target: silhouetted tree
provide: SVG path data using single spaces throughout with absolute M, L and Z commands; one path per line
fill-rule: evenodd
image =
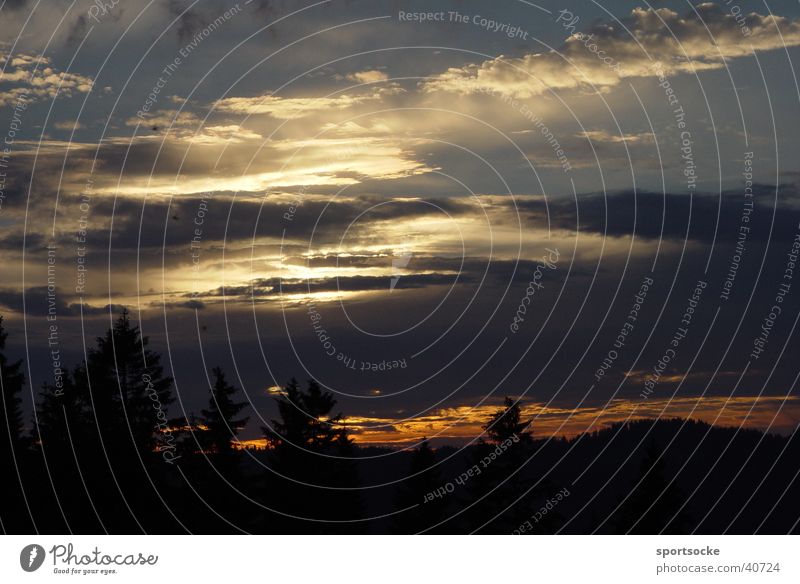
M 510 533 L 531 516 L 531 501 L 540 494 L 541 489 L 535 490 L 517 501 L 529 485 L 524 479 L 524 467 L 532 440 L 531 421 L 522 421 L 520 403 L 506 396 L 502 408 L 493 413 L 483 427 L 489 440 L 482 440 L 474 447 L 473 468 L 477 474 L 467 482 L 467 504 L 475 503 L 465 515 L 468 531 L 476 530 L 495 533 Z
M 211 519 L 212 523 L 201 526 L 204 531 L 210 528 L 220 531 L 228 531 L 231 523 L 251 530 L 252 512 L 248 507 L 241 493 L 249 487 L 240 469 L 240 453 L 233 448 L 232 443 L 250 419 L 239 415 L 248 402 L 236 402 L 235 397 L 238 389 L 227 381 L 221 368 L 216 366 L 213 370 L 214 382 L 208 408 L 201 410 L 201 417 L 195 421 L 191 415 L 188 420 L 183 422 L 183 428 L 176 431 L 178 449 L 185 452 L 188 445 L 192 450 L 187 455 L 188 467 L 184 469 L 191 477 L 194 490 L 208 501 L 213 503 L 214 510 L 211 514 L 220 516 Z M 197 449 L 199 442 L 201 453 Z
M 20 395 L 25 383 L 25 377 L 22 371 L 22 360 L 11 362 L 5 354 L 7 334 L 3 326 L 3 318 L 0 316 L 0 466 L 3 470 L 3 507 L 0 511 L 0 530 L 6 533 L 30 533 L 34 526 L 30 521 L 30 505 L 23 494 L 26 460 L 26 441 L 23 435 L 23 418 Z
M 87 404 L 87 396 L 82 394 L 82 390 L 74 380 L 83 374 L 79 366 L 72 375 L 66 371 L 63 375 L 60 388 L 47 382 L 43 385 L 39 401 L 36 406 L 36 412 L 32 434 L 33 440 L 38 441 L 41 448 L 58 457 L 72 455 L 74 444 L 84 444 L 83 440 L 90 426 Z
M 686 498 L 674 481 L 670 483 L 666 475 L 666 466 L 664 462 L 663 450 L 652 438 L 647 444 L 639 475 L 633 482 L 629 495 L 615 515 L 614 525 L 619 533 L 643 534 L 676 534 L 685 533 L 688 517 L 681 507 Z
M 174 400 L 171 394 L 172 379 L 164 376 L 159 355 L 148 349 L 149 338 L 141 335 L 138 327 L 132 325 L 126 309 L 104 336 L 97 338 L 97 347 L 89 350 L 87 368 L 92 387 L 93 412 L 100 427 L 105 441 L 112 441 L 129 429 L 135 446 L 145 453 L 153 452 L 158 444 L 158 438 L 167 426 L 167 408 Z
M 483 427 L 491 443 L 498 444 L 503 442 L 508 439 L 513 439 L 515 444 L 522 442 L 528 444 L 532 439 L 531 421 L 522 421 L 520 403 L 507 396 L 504 400 L 504 405 L 502 409 L 497 410 Z
M 247 402 L 234 402 L 234 397 L 237 392 L 237 388 L 226 381 L 224 373 L 220 367 L 214 367 L 213 372 L 215 382 L 212 391 L 212 396 L 209 401 L 209 408 L 201 410 L 201 416 L 200 423 L 207 427 L 205 441 L 214 453 L 227 456 L 232 451 L 231 440 L 236 438 L 238 434 L 247 424 L 249 417 L 238 417 L 241 411 L 248 406 Z
M 167 464 L 167 456 L 175 451 L 168 442 L 168 407 L 173 401 L 171 393 L 172 379 L 164 376 L 159 354 L 149 349 L 149 338 L 140 334 L 139 328 L 131 323 L 128 312 L 124 310 L 104 335 L 97 338 L 96 346 L 88 349 L 86 363 L 74 374 L 74 383 L 85 384 L 85 392 L 93 438 L 81 446 L 81 458 L 92 463 L 83 465 L 91 475 L 86 480 L 99 514 L 106 519 L 105 527 L 117 533 L 169 531 L 170 521 L 173 517 L 172 505 L 165 500 L 166 482 L 173 471 L 173 464 Z
M 435 525 L 445 519 L 449 500 L 443 497 L 434 497 L 430 495 L 445 484 L 438 470 L 435 465 L 436 459 L 434 451 L 430 447 L 428 440 L 424 439 L 420 446 L 414 450 L 408 472 L 408 478 L 404 479 L 398 488 L 395 496 L 394 505 L 396 511 L 404 511 L 393 516 L 393 529 L 396 533 L 409 534 L 419 533 Z M 435 533 L 444 529 L 433 529 L 430 533 Z
M 341 522 L 359 518 L 361 511 L 358 496 L 352 496 L 359 481 L 352 461 L 352 446 L 342 422 L 342 414 L 330 415 L 337 403 L 332 394 L 322 390 L 315 381 L 309 379 L 307 391 L 300 390 L 296 380 L 292 379 L 276 399 L 280 418 L 271 422 L 271 427 L 262 428 L 271 451 L 270 462 L 271 472 L 267 474 L 268 503 L 283 513 L 275 519 L 284 530 L 302 532 L 347 532 L 353 530 L 353 524 Z M 301 518 L 318 520 L 312 523 Z
M 335 458 L 327 459 L 326 472 L 330 475 L 326 482 L 338 490 L 331 491 L 328 499 L 331 506 L 326 515 L 341 522 L 329 526 L 323 531 L 337 533 L 360 533 L 365 531 L 365 524 L 357 520 L 363 517 L 364 512 L 363 503 L 359 492 L 360 480 L 356 460 L 356 448 L 345 427 L 339 428 L 332 450 Z
M 369 476 L 371 485 L 399 472 L 392 465 L 409 457 L 364 456 L 350 435 L 333 396 L 312 380 L 303 391 L 293 379 L 278 400 L 278 418 L 265 431 L 268 449 L 243 453 L 231 447 L 231 440 L 246 422 L 232 386 L 217 367 L 212 400 L 202 419 L 166 419 L 166 407 L 171 401 L 171 380 L 164 377 L 158 359 L 124 312 L 84 362 L 62 377 L 63 385 L 43 384 L 30 431 L 24 430 L 22 390 L 26 381 L 22 363 L 6 357 L 6 333 L 0 318 L 0 425 L 0 468 L 4 470 L 0 511 L 0 531 L 11 533 L 129 533 L 230 532 L 238 530 L 290 533 L 336 533 L 362 531 L 366 527 L 358 474 Z M 411 509 L 393 518 L 392 530 L 404 533 L 420 532 L 448 517 L 450 511 L 464 511 L 434 532 L 510 532 L 524 524 L 555 493 L 530 461 L 545 465 L 562 487 L 581 477 L 569 499 L 534 521 L 530 531 L 552 532 L 561 512 L 571 517 L 562 527 L 573 533 L 610 530 L 626 533 L 748 532 L 781 533 L 796 531 L 800 488 L 796 479 L 800 445 L 797 431 L 789 436 L 739 428 L 723 428 L 681 419 L 632 421 L 568 439 L 533 441 L 530 424 L 522 419 L 520 404 L 509 398 L 485 423 L 486 439 L 448 458 L 448 469 L 463 474 L 440 478 L 434 452 L 426 441 L 411 454 L 409 474 L 394 496 L 394 509 Z M 164 433 L 177 436 L 178 458 L 185 457 L 178 471 L 159 456 Z M 674 452 L 687 453 L 684 470 L 672 481 L 669 462 L 658 445 L 669 441 Z M 696 526 L 682 509 L 686 492 L 692 492 L 692 506 L 709 511 Z M 370 515 L 389 513 L 392 502 L 371 489 Z M 452 482 L 457 490 L 425 501 L 427 495 Z M 271 470 L 264 486 L 254 471 L 262 461 Z M 279 513 L 259 513 L 240 492 Z M 136 449 L 129 446 L 128 423 L 134 433 Z M 384 530 L 389 521 L 377 520 L 371 528 Z M 209 437 L 208 447 L 197 446 L 198 436 Z M 257 458 L 249 468 L 242 462 Z
M 96 488 L 98 460 L 92 451 L 87 452 L 93 436 L 85 380 L 85 369 L 77 366 L 72 374 L 65 372 L 58 387 L 51 383 L 44 383 L 36 408 L 31 436 L 37 447 L 42 475 L 38 480 L 42 484 L 52 484 L 53 496 L 48 513 L 44 513 L 45 504 L 40 496 L 38 505 L 40 517 L 45 517 L 46 524 L 40 527 L 56 532 L 72 531 L 82 533 L 102 531 L 104 526 L 95 514 L 89 497 L 92 489 Z
M 201 451 L 209 451 L 212 447 L 211 441 L 206 438 L 207 426 L 192 411 L 186 416 L 180 416 L 170 419 L 168 424 L 173 438 L 173 442 L 176 448 L 176 455 L 183 457 L 190 457 L 197 454 Z
M 330 392 L 323 392 L 315 381 L 309 379 L 307 392 L 300 390 L 296 380 L 292 379 L 287 385 L 281 395 L 276 398 L 280 420 L 272 420 L 272 427 L 262 427 L 269 445 L 280 454 L 298 449 L 314 452 L 322 452 L 329 449 L 336 439 L 341 430 L 337 424 L 341 421 L 341 414 L 331 417 L 330 413 L 336 405 L 336 401 Z
M 0 391 L 2 395 L 0 402 L 3 426 L 0 439 L 0 447 L 5 452 L 10 453 L 19 451 L 23 445 L 23 418 L 20 394 L 25 384 L 25 379 L 22 369 L 23 361 L 10 362 L 5 354 L 5 347 L 8 334 L 4 331 L 2 315 L 0 317 Z

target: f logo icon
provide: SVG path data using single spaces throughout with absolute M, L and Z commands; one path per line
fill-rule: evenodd
M 27 572 L 33 572 L 40 568 L 45 559 L 45 551 L 43 547 L 37 544 L 30 544 L 23 548 L 20 554 L 20 564 L 23 570 Z

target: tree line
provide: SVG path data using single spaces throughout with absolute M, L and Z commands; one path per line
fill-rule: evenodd
M 468 448 L 433 448 L 426 439 L 413 449 L 402 451 L 357 446 L 333 395 L 311 380 L 303 387 L 293 378 L 276 397 L 278 417 L 262 428 L 266 449 L 243 449 L 237 438 L 249 421 L 247 404 L 219 366 L 211 369 L 209 404 L 196 415 L 170 417 L 168 411 L 176 406 L 172 379 L 166 375 L 159 356 L 124 311 L 86 353 L 86 359 L 53 383 L 42 385 L 30 424 L 25 423 L 21 395 L 26 382 L 22 363 L 6 357 L 6 333 L 0 316 L 0 383 L 4 428 L 0 435 L 0 463 L 4 471 L 4 493 L 0 499 L 0 528 L 5 533 L 548 533 L 558 532 L 659 533 L 713 532 L 734 514 L 737 497 L 744 498 L 750 488 L 750 478 L 723 492 L 718 481 L 751 464 L 750 450 L 761 450 L 772 463 L 769 492 L 796 494 L 797 447 L 795 439 L 744 432 L 732 448 L 721 449 L 722 430 L 684 421 L 639 421 L 571 439 L 535 440 L 531 421 L 522 419 L 520 403 L 509 397 L 485 423 L 483 437 Z M 676 472 L 678 461 L 664 449 L 679 425 L 697 451 L 703 429 L 715 436 L 703 448 L 719 453 L 723 463 L 711 480 L 695 485 L 698 476 Z M 778 533 L 798 517 L 796 496 L 778 520 L 761 505 L 742 510 L 745 532 L 763 514 Z M 713 496 L 730 498 L 710 517 L 699 512 Z

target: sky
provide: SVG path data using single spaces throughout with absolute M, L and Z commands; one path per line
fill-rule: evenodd
M 198 412 L 210 398 L 209 370 L 220 364 L 251 403 L 251 424 L 241 438 L 255 441 L 275 414 L 274 399 L 289 378 L 314 379 L 335 394 L 357 442 L 411 446 L 424 436 L 450 443 L 472 440 L 506 395 L 521 399 L 538 435 L 576 435 L 628 417 L 679 416 L 787 432 L 800 420 L 797 385 L 798 253 L 800 230 L 798 132 L 800 93 L 794 63 L 800 53 L 800 5 L 794 2 L 662 2 L 507 2 L 124 0 L 113 2 L 0 0 L 0 305 L 12 355 L 26 359 L 29 407 L 42 384 L 53 380 L 55 363 L 75 364 L 125 307 L 160 353 L 178 398 L 171 414 Z

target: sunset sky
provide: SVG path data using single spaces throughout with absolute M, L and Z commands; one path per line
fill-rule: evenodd
M 27 361 L 28 402 L 52 376 L 52 349 L 66 365 L 76 363 L 125 306 L 160 353 L 178 395 L 170 414 L 197 412 L 209 399 L 209 369 L 220 364 L 252 403 L 249 441 L 275 416 L 274 397 L 290 377 L 313 378 L 336 395 L 357 442 L 410 445 L 425 435 L 444 443 L 470 441 L 507 394 L 521 399 L 538 435 L 572 435 L 632 416 L 688 416 L 719 424 L 790 430 L 800 421 L 797 385 L 799 279 L 794 273 L 800 233 L 798 81 L 792 63 L 800 57 L 800 6 L 794 2 L 620 2 L 562 1 L 445 2 L 221 0 L 122 1 L 105 11 L 92 2 L 0 0 L 0 266 L 0 310 L 9 334 L 9 353 Z

